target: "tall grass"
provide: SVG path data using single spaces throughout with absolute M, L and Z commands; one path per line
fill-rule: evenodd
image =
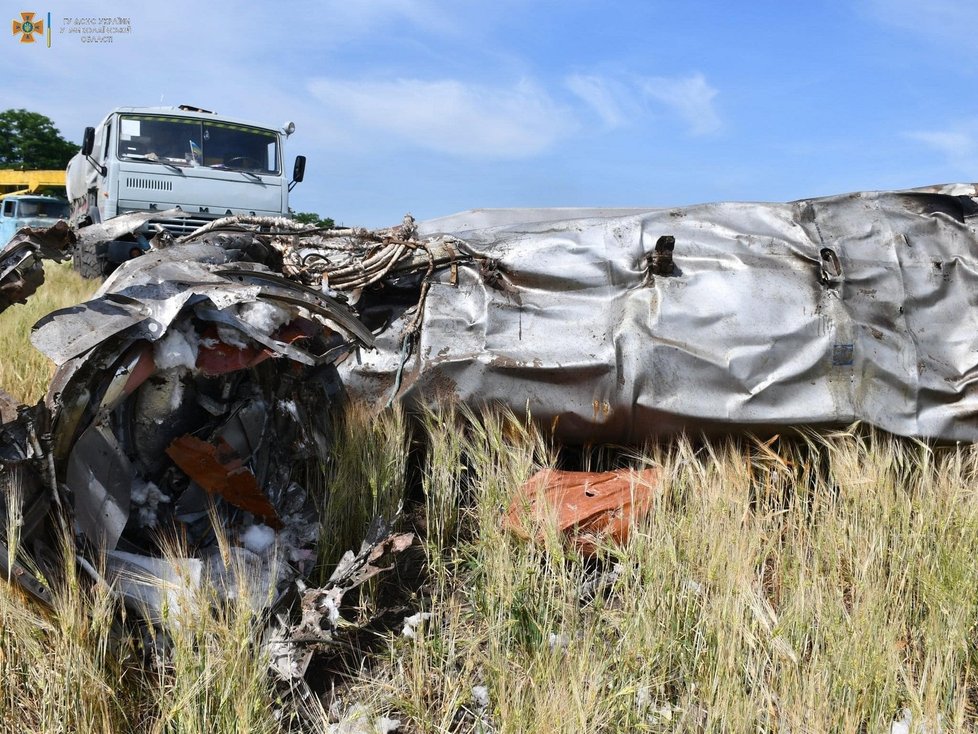
M 379 650 L 348 671 L 341 699 L 405 721 L 404 731 L 793 731 L 884 731 L 908 709 L 917 723 L 950 732 L 975 729 L 978 604 L 978 451 L 969 446 L 942 449 L 858 429 L 792 441 L 680 440 L 631 455 L 631 464 L 660 466 L 662 481 L 652 510 L 622 546 L 606 545 L 595 559 L 581 556 L 551 528 L 539 543 L 526 543 L 505 533 L 501 518 L 516 488 L 541 466 L 554 465 L 560 457 L 536 430 L 505 414 L 474 415 L 447 408 L 422 420 L 426 450 L 420 472 L 423 505 L 433 514 L 425 519 L 429 578 L 416 607 L 430 615 L 411 639 L 393 627 Z M 147 669 L 131 636 L 111 634 L 118 611 L 104 589 L 68 580 L 53 614 L 43 614 L 9 591 L 0 596 L 0 673 L 5 684 L 0 722 L 16 730 L 134 731 L 274 731 L 277 726 L 260 646 L 262 617 L 254 612 L 244 588 L 221 604 L 206 583 L 174 609 L 166 665 Z M 376 456 L 401 456 L 408 431 L 401 418 L 387 416 L 387 438 L 372 445 Z M 589 460 L 592 470 L 622 463 L 626 454 L 605 452 Z M 357 444 L 336 449 L 363 452 L 362 431 L 341 434 Z M 364 482 L 361 503 L 372 511 L 380 506 Z M 392 473 L 378 486 L 403 486 L 405 476 Z M 379 461 L 357 465 L 380 471 Z
M 24 403 L 33 403 L 45 395 L 54 367 L 48 359 L 33 348 L 29 338 L 32 325 L 40 318 L 53 310 L 82 302 L 90 297 L 100 284 L 96 281 L 83 279 L 72 270 L 69 263 L 57 264 L 47 260 L 44 264 L 45 272 L 45 284 L 24 304 L 13 305 L 0 314 L 0 387 Z
M 278 730 L 274 706 L 274 692 L 263 647 L 267 618 L 264 610 L 274 601 L 274 570 L 249 565 L 241 556 L 225 552 L 216 568 L 206 571 L 198 581 L 188 572 L 180 572 L 179 560 L 189 555 L 181 543 L 170 546 L 166 554 L 177 570 L 176 584 L 166 590 L 173 603 L 164 605 L 163 631 L 148 628 L 164 661 L 155 666 L 155 677 L 143 680 L 144 694 L 151 702 L 151 730 L 163 734 L 209 734 L 213 732 L 273 732 Z M 228 541 L 222 537 L 219 545 L 226 550 Z M 215 525 L 215 532 L 222 536 L 224 530 Z
M 358 548 L 373 518 L 378 516 L 391 523 L 403 503 L 410 438 L 403 411 L 398 405 L 375 416 L 364 404 L 352 403 L 338 416 L 333 444 L 329 447 L 326 471 L 327 492 L 321 507 L 321 532 L 319 548 L 319 564 L 322 580 L 326 578 L 345 551 Z
M 971 447 L 937 450 L 919 443 L 855 430 L 790 442 L 721 440 L 699 445 L 683 440 L 633 456 L 635 464 L 661 466 L 663 481 L 653 511 L 623 547 L 608 546 L 597 561 L 581 557 L 552 536 L 542 545 L 526 544 L 504 534 L 500 515 L 518 484 L 554 457 L 533 429 L 513 432 L 514 419 L 488 415 L 469 425 L 462 440 L 471 502 L 463 511 L 470 528 L 455 546 L 428 549 L 460 559 L 458 563 L 433 562 L 426 631 L 413 640 L 391 636 L 387 662 L 360 679 L 352 695 L 410 717 L 419 730 L 574 731 L 887 731 L 906 707 L 917 722 L 951 732 L 975 728 L 978 605 L 978 452 Z M 428 465 L 426 491 L 459 496 L 457 474 Z M 427 421 L 432 446 L 454 445 L 458 435 L 450 414 Z M 487 686 L 490 704 L 483 709 L 473 686 Z M 602 580 L 605 588 L 596 595 L 587 592 Z
M 73 536 L 64 532 L 60 549 L 63 578 L 52 580 L 54 609 L 41 609 L 7 586 L 0 591 L 0 730 L 8 732 L 156 732 L 160 733 L 269 732 L 279 731 L 272 680 L 267 675 L 268 662 L 262 646 L 266 618 L 263 610 L 271 601 L 266 581 L 232 554 L 216 567 L 217 577 L 204 576 L 198 581 L 179 573 L 186 550 L 174 544 L 164 556 L 178 571 L 174 577 L 158 583 L 168 602 L 163 605 L 164 625 L 158 629 L 146 623 L 149 613 L 127 614 L 109 587 L 78 572 Z M 216 589 L 230 586 L 230 593 L 223 597 Z
M 621 546 L 604 545 L 595 559 L 582 556 L 548 526 L 538 542 L 524 542 L 504 532 L 502 518 L 517 488 L 539 468 L 571 461 L 530 425 L 502 412 L 479 414 L 451 405 L 422 416 L 413 428 L 398 409 L 376 416 L 355 404 L 343 415 L 328 462 L 329 495 L 323 500 L 323 575 L 343 550 L 357 546 L 372 515 L 390 516 L 407 496 L 409 520 L 423 535 L 428 580 L 405 613 L 430 613 L 410 637 L 396 624 L 347 672 L 338 695 L 346 707 L 402 719 L 402 731 L 513 732 L 886 732 L 907 710 L 920 731 L 970 731 L 978 725 L 978 449 L 968 446 L 941 448 L 860 428 L 763 441 L 750 439 L 678 440 L 632 452 L 601 448 L 572 461 L 595 471 L 628 464 L 659 467 L 661 480 L 652 509 Z M 66 578 L 51 584 L 57 601 L 53 612 L 38 609 L 9 587 L 0 587 L 0 727 L 5 731 L 274 731 L 279 727 L 260 643 L 263 619 L 250 602 L 257 588 L 248 573 L 230 573 L 238 589 L 225 604 L 206 582 L 171 608 L 165 657 L 147 655 L 130 613 L 128 621 L 109 590 L 74 573 L 72 542 L 65 540 Z M 386 603 L 379 585 L 368 593 L 377 610 Z M 5 383 L 26 397 L 30 386 Z
M 105 585 L 88 585 L 78 575 L 74 561 L 74 540 L 69 534 L 63 534 L 61 551 L 65 573 L 54 588 L 54 610 L 39 609 L 9 587 L 0 590 L 0 679 L 3 683 L 0 698 L 0 729 L 12 732 L 110 732 L 126 730 L 126 719 L 139 720 L 138 706 L 131 708 L 132 689 L 126 684 L 125 662 L 131 649 L 129 642 L 112 634 L 116 616 L 113 596 Z

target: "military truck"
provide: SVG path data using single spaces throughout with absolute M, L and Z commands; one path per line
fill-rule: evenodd
M 85 128 L 82 150 L 68 162 L 66 180 L 72 226 L 78 228 L 132 212 L 160 212 L 137 232 L 119 240 L 79 246 L 74 256 L 75 268 L 86 277 L 103 277 L 121 262 L 149 250 L 151 237 L 163 230 L 176 238 L 218 218 L 231 215 L 288 216 L 288 193 L 304 176 L 305 156 L 296 156 L 291 181 L 285 175 L 285 143 L 296 127 L 290 122 L 278 128 L 247 122 L 188 105 L 176 107 L 122 107 L 114 109 L 97 126 Z M 166 213 L 177 209 L 179 216 Z

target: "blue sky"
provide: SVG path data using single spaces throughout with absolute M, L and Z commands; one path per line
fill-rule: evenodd
M 189 103 L 263 123 L 297 122 L 289 153 L 308 156 L 306 180 L 293 191 L 292 208 L 329 215 L 346 224 L 379 226 L 396 223 L 407 210 L 422 219 L 480 207 L 599 206 L 669 206 L 715 200 L 784 200 L 856 190 L 893 188 L 978 179 L 977 0 L 836 0 L 832 2 L 670 2 L 357 0 L 310 2 L 76 2 L 46 5 L 4 1 L 4 28 L 25 9 L 53 16 L 52 47 L 20 45 L 11 34 L 0 45 L 5 81 L 0 87 L 0 109 L 23 107 L 47 114 L 72 141 L 114 106 Z M 132 33 L 95 46 L 61 32 L 64 17 L 126 16 Z

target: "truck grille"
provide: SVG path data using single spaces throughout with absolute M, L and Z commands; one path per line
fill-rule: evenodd
M 181 237 L 186 234 L 189 234 L 200 227 L 202 227 L 209 222 L 213 222 L 217 217 L 185 217 L 175 218 L 161 217 L 157 219 L 151 219 L 139 229 L 148 237 L 152 237 L 156 230 L 156 225 L 160 226 L 175 237 Z M 123 214 L 126 212 L 119 212 Z
M 184 218 L 166 218 L 154 219 L 149 222 L 149 228 L 155 228 L 152 226 L 158 224 L 175 237 L 179 237 L 190 233 L 207 223 L 214 220 L 215 217 L 206 218 L 196 217 L 188 217 Z
M 165 179 L 127 177 L 126 181 L 127 187 L 134 188 L 145 189 L 159 191 L 172 191 L 173 187 L 173 182 Z

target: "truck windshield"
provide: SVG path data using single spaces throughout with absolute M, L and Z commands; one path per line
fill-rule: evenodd
M 203 166 L 219 169 L 239 170 L 259 174 L 279 174 L 278 137 L 273 131 L 225 122 L 164 116 L 121 116 L 118 154 L 120 159 L 150 161 L 179 166 Z
M 34 217 L 67 218 L 69 213 L 67 203 L 58 201 L 28 200 L 21 200 L 18 205 L 17 216 L 25 218 Z

